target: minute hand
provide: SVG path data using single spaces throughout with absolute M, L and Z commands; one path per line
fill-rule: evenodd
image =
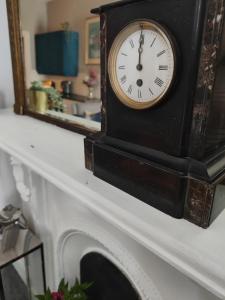
M 143 29 L 142 28 L 140 37 L 139 42 L 139 48 L 138 50 L 139 54 L 139 58 L 137 68 L 137 70 L 141 71 L 143 68 L 142 64 L 141 63 L 141 56 L 143 52 L 144 37 L 143 33 Z

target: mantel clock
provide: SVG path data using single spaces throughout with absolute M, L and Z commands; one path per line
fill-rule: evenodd
M 218 186 L 225 179 L 225 63 L 224 0 L 125 0 L 103 6 L 92 11 L 101 15 L 101 87 L 103 104 L 102 109 L 102 130 L 100 134 L 85 139 L 86 167 L 92 170 L 96 176 L 123 190 L 141 200 L 176 218 L 184 218 L 202 227 L 208 227 L 217 208 L 215 200 Z

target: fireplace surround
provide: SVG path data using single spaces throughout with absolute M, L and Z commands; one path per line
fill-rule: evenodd
M 208 300 L 225 299 L 225 263 L 224 259 L 225 245 L 224 239 L 225 217 L 224 212 L 216 219 L 209 229 L 203 230 L 183 220 L 176 220 L 150 207 L 121 191 L 94 177 L 84 166 L 83 141 L 84 137 L 28 117 L 16 116 L 9 111 L 1 111 L 0 116 L 0 126 L 5 129 L 0 133 L 0 173 L 1 189 L 0 208 L 11 202 L 21 208 L 31 227 L 43 241 L 45 250 L 46 272 L 47 283 L 53 290 L 57 287 L 59 280 L 63 277 L 71 283 L 83 273 L 81 265 L 84 258 L 94 253 L 112 264 L 125 278 L 141 300 L 172 300 L 176 299 L 189 300 Z M 223 198 L 224 191 L 220 190 Z

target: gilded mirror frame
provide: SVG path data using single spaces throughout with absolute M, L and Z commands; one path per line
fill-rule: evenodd
M 58 126 L 75 132 L 89 136 L 97 132 L 97 131 L 90 127 L 71 122 L 58 119 L 49 116 L 36 113 L 29 110 L 26 103 L 26 95 L 24 71 L 23 57 L 22 40 L 20 22 L 20 15 L 19 0 L 6 0 L 8 18 L 9 34 L 10 38 L 11 54 L 13 73 L 14 87 L 15 96 L 14 113 L 21 115 L 27 115 L 32 117 Z

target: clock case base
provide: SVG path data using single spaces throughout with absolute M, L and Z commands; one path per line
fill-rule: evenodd
M 90 137 L 85 139 L 85 148 L 86 168 L 93 171 L 94 175 L 146 203 L 175 218 L 183 218 L 203 228 L 207 228 L 211 223 L 221 212 L 225 207 L 225 202 L 221 203 L 220 199 L 215 196 L 219 185 L 224 183 L 225 177 L 225 163 L 224 159 L 225 155 L 225 148 L 207 160 L 201 162 L 188 158 L 176 158 L 157 151 L 153 151 L 140 147 L 133 147 L 133 151 L 130 151 L 131 145 L 117 140 L 97 135 L 96 137 Z

